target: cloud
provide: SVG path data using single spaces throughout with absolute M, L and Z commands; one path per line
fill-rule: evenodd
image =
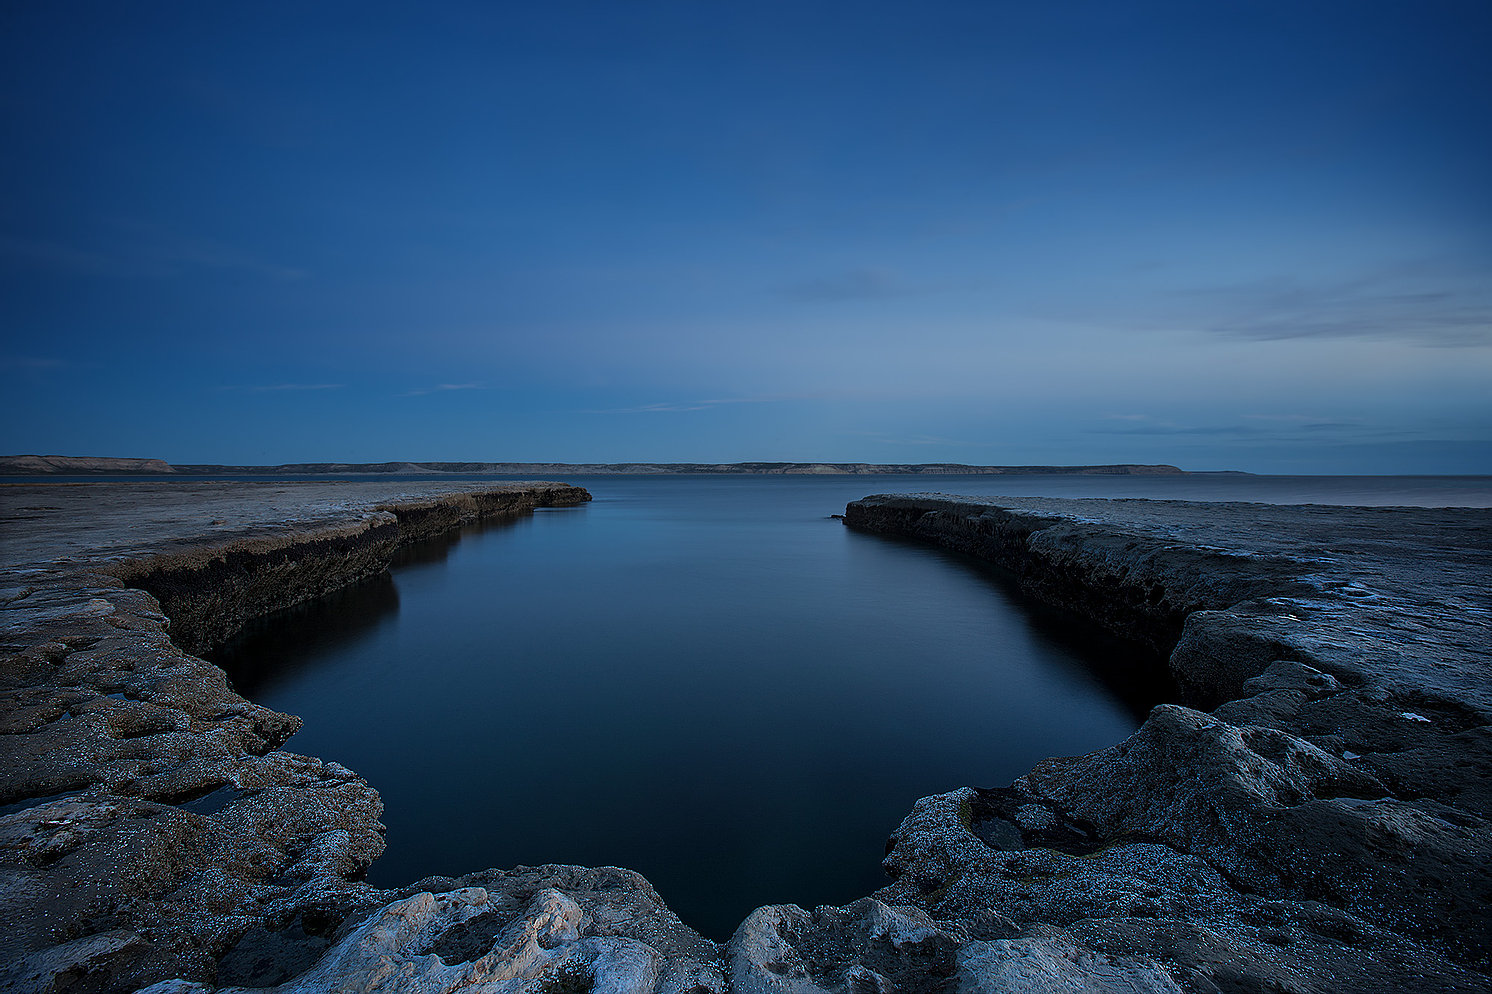
M 38 371 L 62 368 L 71 365 L 65 360 L 48 357 L 22 356 L 0 356 L 0 369 L 12 369 Z
M 895 275 L 886 270 L 871 268 L 860 268 L 796 283 L 784 288 L 785 295 L 794 300 L 802 302 L 831 302 L 882 298 L 907 293 L 907 289 Z
M 761 397 L 721 398 L 680 402 L 659 402 L 619 408 L 581 410 L 576 413 L 589 414 L 623 414 L 691 412 L 711 409 L 717 407 L 727 405 L 775 402 L 790 399 L 782 396 L 765 396 Z
M 880 444 L 915 446 L 943 446 L 987 448 L 993 446 L 993 442 L 973 442 L 948 438 L 934 435 L 916 433 L 899 435 L 893 435 L 879 432 L 858 431 L 844 433 L 850 435 L 868 438 Z
M 1319 420 L 1319 418 L 1309 415 L 1292 413 L 1280 414 L 1256 414 L 1241 414 L 1244 419 L 1254 420 L 1288 422 L 1307 422 Z
M 606 414 L 660 413 L 697 411 L 707 409 L 713 405 L 705 404 L 689 404 L 655 403 L 626 408 L 590 410 L 581 413 Z
M 1240 436 L 1265 434 L 1265 429 L 1250 426 L 1232 425 L 1188 425 L 1160 422 L 1149 424 L 1138 424 L 1123 426 L 1086 428 L 1087 433 L 1098 434 L 1152 436 L 1202 435 L 1213 436 Z
M 1292 426 L 1302 431 L 1352 430 L 1363 426 L 1363 419 L 1336 419 L 1304 414 L 1243 414 L 1242 418 L 1249 421 L 1256 421 L 1281 426 Z
M 44 268 L 69 270 L 82 275 L 115 278 L 169 278 L 204 269 L 240 272 L 280 281 L 302 280 L 310 274 L 305 270 L 268 261 L 230 245 L 210 239 L 185 236 L 144 226 L 126 225 L 109 234 L 107 247 L 83 247 L 52 241 L 0 235 L 0 255 Z
M 243 272 L 278 281 L 294 281 L 308 278 L 309 271 L 265 260 L 226 244 L 204 239 L 175 239 L 156 249 L 159 262 L 167 267 L 210 269 Z
M 1204 330 L 1227 337 L 1266 341 L 1273 340 L 1347 338 L 1390 340 L 1437 347 L 1476 347 L 1492 345 L 1492 285 L 1462 264 L 1412 263 L 1370 273 L 1355 279 L 1309 282 L 1293 277 L 1279 277 L 1242 284 L 1189 291 L 1183 293 L 1201 307 L 1199 326 Z
M 252 385 L 230 385 L 221 387 L 220 389 L 232 391 L 261 392 L 302 391 L 317 391 L 342 389 L 345 384 L 314 384 L 292 383 L 280 383 L 278 384 Z
M 123 277 L 154 276 L 168 275 L 159 268 L 115 257 L 106 253 L 82 249 L 52 241 L 28 239 L 0 234 L 0 256 L 46 269 L 63 269 L 90 276 Z
M 1102 420 L 1123 422 L 1119 424 L 1095 426 L 1084 429 L 1085 433 L 1105 435 L 1228 438 L 1256 441 L 1303 441 L 1308 438 L 1324 444 L 1337 440 L 1356 442 L 1370 438 L 1386 439 L 1412 436 L 1415 430 L 1397 426 L 1373 426 L 1361 419 L 1324 417 L 1297 413 L 1278 414 L 1245 414 L 1239 416 L 1240 424 L 1191 424 L 1145 415 L 1103 415 Z
M 459 384 L 440 384 L 430 388 L 416 389 L 404 392 L 399 396 L 422 396 L 434 393 L 454 391 L 475 390 L 488 389 L 485 385 L 477 383 L 461 383 Z

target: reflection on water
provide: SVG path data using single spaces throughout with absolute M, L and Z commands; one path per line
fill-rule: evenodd
M 860 536 L 869 540 L 907 543 L 946 562 L 948 569 L 967 575 L 970 583 L 985 584 L 992 588 L 992 609 L 1009 611 L 1021 618 L 1041 645 L 1052 647 L 1047 663 L 1060 668 L 1071 668 L 1070 679 L 1082 682 L 1097 681 L 1105 691 L 1126 708 L 1138 724 L 1157 703 L 1175 700 L 1178 691 L 1166 665 L 1145 645 L 1117 637 L 1085 619 L 1035 601 L 1022 591 L 1013 575 L 969 555 L 941 549 L 929 549 L 914 540 L 892 536 Z
M 319 653 L 332 646 L 354 645 L 399 610 L 399 593 L 392 576 L 386 572 L 334 592 L 318 600 L 297 605 L 251 623 L 236 640 L 206 656 L 227 672 L 231 686 L 240 694 L 257 702 L 307 665 L 314 665 Z
M 1156 659 L 1012 597 L 1010 581 L 987 566 L 939 549 L 852 532 L 827 516 L 885 482 L 748 477 L 575 479 L 597 496 L 590 506 L 550 510 L 410 549 L 394 573 L 281 617 L 219 656 L 237 685 L 259 703 L 306 719 L 289 748 L 344 764 L 368 779 L 384 797 L 389 849 L 368 874 L 379 886 L 514 864 L 623 865 L 642 871 L 686 922 L 712 938 L 725 938 L 754 907 L 765 903 L 842 904 L 880 887 L 884 840 L 918 797 L 964 785 L 1005 785 L 1044 756 L 1082 753 L 1121 740 L 1165 692 Z
M 249 623 L 235 639 L 205 657 L 226 671 L 234 690 L 253 701 L 274 690 L 278 682 L 316 663 L 332 647 L 344 648 L 356 644 L 382 622 L 388 621 L 399 609 L 399 591 L 391 573 L 384 572 L 316 599 L 288 608 Z M 490 530 L 513 526 L 514 518 L 490 518 L 399 548 L 392 559 L 392 569 L 443 562 L 457 542 Z

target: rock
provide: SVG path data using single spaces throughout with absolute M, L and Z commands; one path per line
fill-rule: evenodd
M 581 902 L 558 890 L 544 887 L 527 893 L 523 883 L 543 878 L 545 869 L 570 884 L 589 877 L 593 885 L 606 872 L 554 866 L 496 878 L 510 886 L 502 893 L 475 886 L 416 893 L 391 902 L 356 922 L 311 965 L 280 983 L 254 987 L 189 985 L 180 980 L 163 981 L 145 990 L 157 994 L 179 991 L 220 991 L 272 990 L 281 994 L 318 994 L 329 991 L 501 994 L 520 991 L 592 991 L 601 994 L 646 994 L 655 990 L 672 994 L 721 994 L 726 989 L 710 944 L 703 943 L 708 960 L 689 962 L 594 919 Z M 623 871 L 612 871 L 611 886 L 641 880 Z M 665 950 L 670 950 L 668 928 L 661 929 Z M 631 928 L 646 928 L 648 922 L 632 920 Z
M 922 910 L 907 906 L 891 906 L 869 897 L 842 908 L 820 908 L 811 914 L 792 904 L 758 908 L 738 929 L 725 951 L 731 967 L 731 989 L 738 994 L 863 994 L 867 992 L 931 992 L 945 989 L 955 971 L 959 939 L 943 930 Z
M 150 955 L 150 943 L 136 932 L 122 929 L 95 933 L 40 949 L 0 969 L 0 984 L 7 990 L 34 991 L 73 990 L 107 990 L 121 983 L 128 987 L 127 978 L 135 971 L 137 963 Z
M 867 498 L 846 509 L 848 526 L 923 539 L 980 556 L 1012 571 L 1029 592 L 1157 649 L 1189 702 L 1216 712 L 1162 704 L 1129 740 L 1086 757 L 1045 760 L 1010 788 L 962 790 L 921 800 L 892 837 L 885 865 L 896 881 L 877 896 L 923 908 L 942 926 L 1009 957 L 1030 940 L 1053 941 L 1031 962 L 1037 975 L 1078 976 L 1060 963 L 1070 950 L 1118 956 L 1154 984 L 1157 964 L 1184 988 L 1203 990 L 1487 990 L 1491 904 L 1492 690 L 1485 678 L 1492 606 L 1484 580 L 1492 568 L 1492 513 L 1465 509 L 1294 508 L 1145 501 L 994 500 L 929 496 Z M 993 915 L 1012 924 L 1006 935 L 979 934 Z M 1081 976 L 1070 982 L 1102 989 L 1102 980 Z
M 1168 972 L 1154 961 L 1113 957 L 1060 939 L 1034 938 L 970 943 L 959 952 L 958 989 L 969 994 L 1149 994 L 1180 994 L 1181 990 Z
M 1156 706 L 1140 730 L 1119 745 L 1077 759 L 1050 759 L 1039 763 L 1024 780 L 1028 789 L 1094 829 L 1100 841 L 1143 836 L 1182 851 L 1197 852 L 1257 890 L 1278 890 L 1281 868 L 1265 862 L 1253 849 L 1272 814 L 1323 797 L 1380 798 L 1386 788 L 1369 774 L 1303 740 L 1264 726 L 1232 726 L 1211 716 L 1179 706 Z
M 554 890 L 576 904 L 585 913 L 585 934 L 600 939 L 626 940 L 620 948 L 632 948 L 632 943 L 653 950 L 658 956 L 657 990 L 662 994 L 708 994 L 725 990 L 718 945 L 705 939 L 681 922 L 641 873 L 616 867 L 591 868 L 551 865 L 504 870 L 488 869 L 456 878 L 432 877 L 411 886 L 441 891 L 479 887 L 494 895 L 500 894 L 510 906 L 522 906 L 540 891 Z
M 389 904 L 332 947 L 312 969 L 275 989 L 283 994 L 312 994 L 333 990 L 424 992 L 431 994 L 459 991 L 487 994 L 520 990 L 528 981 L 545 981 L 557 987 L 567 983 L 600 989 L 621 984 L 621 990 L 652 990 L 657 973 L 657 954 L 648 948 L 622 940 L 580 940 L 586 917 L 576 903 L 553 890 L 540 891 L 518 915 L 494 923 L 490 948 L 477 958 L 446 963 L 439 945 L 447 933 L 480 917 L 501 917 L 486 891 L 478 887 L 437 894 L 423 893 Z

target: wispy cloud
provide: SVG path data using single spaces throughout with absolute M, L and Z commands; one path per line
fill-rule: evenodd
M 309 272 L 302 268 L 288 266 L 260 258 L 251 253 L 226 244 L 207 239 L 183 239 L 175 239 L 161 248 L 160 259 L 164 264 L 181 268 L 212 269 L 243 272 L 275 280 L 292 281 L 308 278 Z
M 1097 434 L 1151 436 L 1238 436 L 1264 434 L 1266 429 L 1243 425 L 1188 425 L 1156 422 L 1147 424 L 1135 424 L 1123 426 L 1097 427 L 1086 429 L 1090 433 Z
M 622 408 L 585 410 L 580 413 L 601 414 L 671 413 L 696 411 L 709 409 L 712 405 L 704 404 L 654 403 Z
M 1319 431 L 1340 429 L 1349 430 L 1362 426 L 1365 422 L 1361 419 L 1351 418 L 1331 418 L 1314 415 L 1293 413 L 1281 414 L 1260 414 L 1254 413 L 1240 415 L 1244 420 L 1282 427 L 1293 427 L 1302 431 Z
M 409 390 L 399 395 L 404 397 L 421 396 L 444 392 L 488 389 L 484 384 L 476 383 L 465 383 L 451 384 L 439 384 L 432 387 Z
M 784 288 L 783 292 L 791 299 L 803 302 L 831 302 L 883 298 L 909 292 L 909 288 L 891 271 L 875 268 L 859 268 L 797 282 Z
M 0 256 L 41 268 L 66 270 L 83 275 L 116 278 L 169 278 L 204 269 L 247 273 L 274 280 L 288 281 L 306 278 L 309 271 L 263 259 L 253 253 L 213 239 L 179 234 L 148 226 L 124 224 L 99 240 L 107 244 L 87 246 L 0 234 Z
M 62 269 L 85 275 L 118 277 L 130 276 L 163 275 L 157 269 L 134 264 L 106 253 L 88 250 L 48 240 L 35 240 L 0 234 L 0 256 L 18 262 L 48 269 Z
M 37 371 L 63 368 L 70 365 L 66 360 L 49 357 L 23 356 L 0 356 L 0 369 L 28 370 Z
M 1244 419 L 1264 421 L 1291 422 L 1308 422 L 1320 420 L 1317 416 L 1295 413 L 1270 414 L 1258 413 L 1241 414 Z
M 693 401 L 658 402 L 627 407 L 600 409 L 586 409 L 576 412 L 586 414 L 635 414 L 692 412 L 710 409 L 727 405 L 765 403 L 770 403 L 790 399 L 780 396 L 717 398 Z
M 1492 345 L 1492 286 L 1476 268 L 1460 261 L 1408 263 L 1340 281 L 1308 281 L 1293 277 L 1280 277 L 1229 286 L 1197 289 L 1179 294 L 1196 305 L 1201 329 L 1228 337 L 1264 340 L 1359 338 L 1402 341 L 1426 346 L 1471 347 Z
M 318 391 L 342 389 L 345 384 L 333 384 L 279 383 L 277 384 L 238 385 L 226 385 L 219 388 L 226 391 L 263 392 L 298 391 Z
M 1358 441 L 1368 437 L 1381 438 L 1403 437 L 1405 429 L 1370 425 L 1361 419 L 1328 417 L 1294 413 L 1241 414 L 1237 423 L 1188 423 L 1141 414 L 1105 415 L 1099 419 L 1104 423 L 1084 429 L 1087 433 L 1108 435 L 1225 438 L 1278 441 L 1303 440 L 1309 437 L 1322 442 L 1335 438 Z
M 875 442 L 883 444 L 906 446 L 958 447 L 962 448 L 975 447 L 981 448 L 994 446 L 995 442 L 974 442 L 927 434 L 914 433 L 906 434 L 893 434 L 865 431 L 852 431 L 843 434 L 867 438 Z

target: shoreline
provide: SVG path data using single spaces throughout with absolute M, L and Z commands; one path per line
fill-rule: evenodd
M 1484 512 L 1276 508 L 1252 550 L 1227 549 L 1222 511 L 1174 501 L 867 497 L 846 509 L 848 526 L 937 542 L 1000 564 L 1042 601 L 1077 611 L 1166 652 L 1197 709 L 1163 704 L 1127 742 L 1078 759 L 1047 760 L 1011 787 L 925 797 L 891 838 L 888 887 L 841 909 L 759 908 L 721 951 L 679 922 L 638 874 L 613 868 L 521 867 L 377 890 L 355 879 L 380 850 L 377 791 L 341 766 L 277 750 L 299 722 L 238 698 L 217 668 L 185 654 L 167 635 L 207 646 L 247 618 L 369 575 L 398 543 L 457 527 L 472 515 L 522 513 L 517 484 L 475 498 L 466 484 L 421 489 L 391 482 L 367 500 L 271 501 L 257 522 L 220 517 L 217 507 L 146 515 L 140 529 L 7 537 L 3 602 L 8 718 L 5 853 L 6 990 L 41 990 L 50 977 L 76 977 L 80 990 L 133 990 L 165 977 L 259 987 L 295 979 L 252 967 L 256 957 L 310 970 L 301 985 L 329 984 L 331 961 L 350 978 L 388 956 L 451 990 L 477 989 L 481 970 L 530 969 L 529 981 L 573 968 L 629 990 L 845 990 L 876 975 L 918 990 L 1041 969 L 1094 984 L 1101 974 L 1157 990 L 1202 989 L 1200 981 L 1298 982 L 1299 989 L 1389 989 L 1413 975 L 1461 990 L 1487 989 L 1487 949 L 1464 937 L 1485 924 L 1489 833 L 1481 767 L 1446 767 L 1447 755 L 1486 763 L 1489 717 L 1485 592 L 1470 590 L 1492 560 L 1492 518 Z M 1390 568 L 1352 567 L 1297 524 L 1309 516 L 1329 533 L 1342 526 Z M 1429 547 L 1435 534 L 1456 534 L 1473 558 L 1445 577 L 1446 554 Z M 1397 630 L 1416 590 L 1419 612 L 1446 624 L 1432 633 Z M 57 906 L 50 923 L 28 914 L 38 893 Z M 1425 646 L 1442 643 L 1459 649 L 1427 668 Z M 1314 970 L 1343 982 L 1318 988 L 1304 976 Z M 316 483 L 242 484 L 308 492 Z M 1380 853 L 1384 838 L 1399 838 L 1403 853 Z
M 160 459 L 15 455 L 0 457 L 0 476 L 25 476 L 109 474 L 185 478 L 200 476 L 342 476 L 364 478 L 399 475 L 492 475 L 496 476 L 635 475 L 1164 475 L 1168 476 L 1191 475 L 1174 466 L 1155 464 L 1115 464 L 1060 466 L 1007 466 L 946 463 L 900 464 L 760 461 L 730 462 L 622 462 L 610 463 L 452 462 L 448 461 L 361 463 L 320 462 L 261 466 L 214 464 L 170 464 Z

